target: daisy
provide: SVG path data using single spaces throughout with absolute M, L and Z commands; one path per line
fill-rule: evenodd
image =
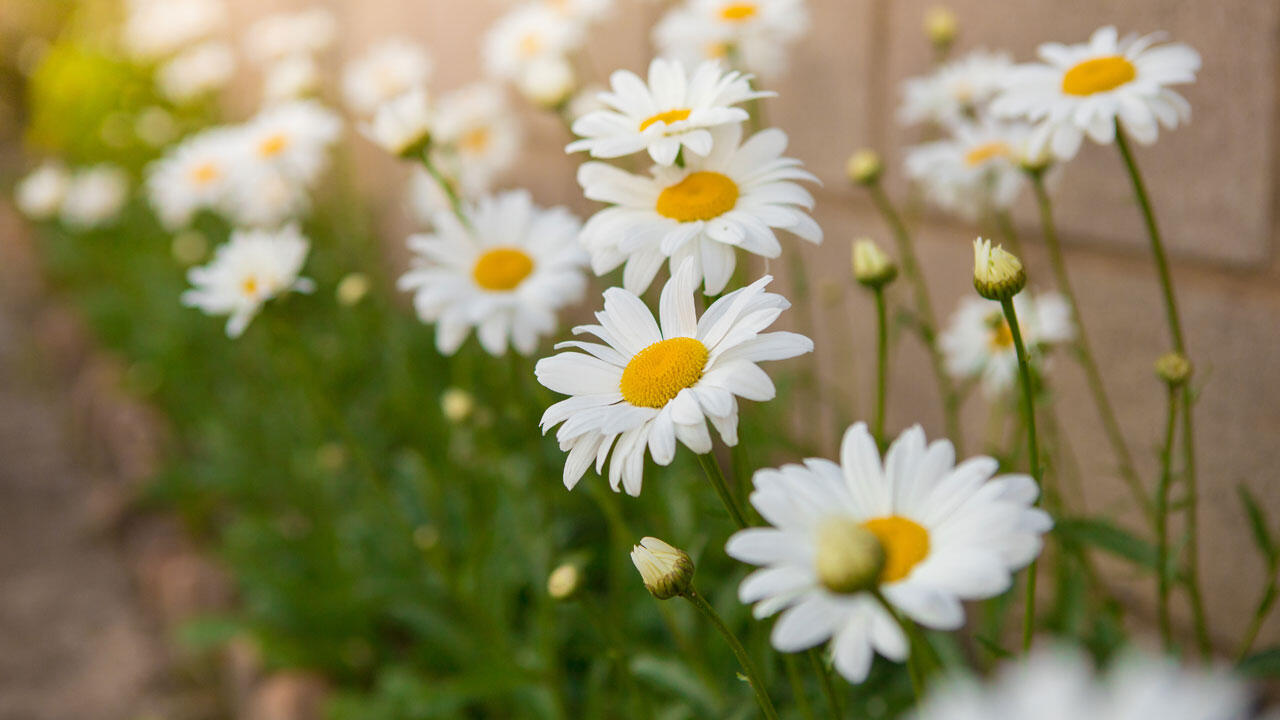
M 532 62 L 526 68 L 516 86 L 525 98 L 536 105 L 553 110 L 568 101 L 574 92 L 576 84 L 576 78 L 571 64 L 564 57 L 549 57 Z
M 414 154 L 421 156 L 422 150 L 430 135 L 431 114 L 426 91 L 418 88 L 386 103 L 375 113 L 372 121 L 361 128 L 363 134 L 371 140 L 392 154 L 399 156 Z
M 209 41 L 184 51 L 167 62 L 158 69 L 156 78 L 158 87 L 165 97 L 176 104 L 182 104 L 220 89 L 230 80 L 235 66 L 235 59 L 231 49 L 225 42 Z
M 566 19 L 584 25 L 600 20 L 612 11 L 614 7 L 614 0 L 542 0 L 542 4 Z
M 129 0 L 123 31 L 123 41 L 130 54 L 141 60 L 155 60 L 172 54 L 192 45 L 224 28 L 227 22 L 227 10 L 222 0 Z
M 1110 720 L 1244 720 L 1252 716 L 1244 683 L 1221 669 L 1182 668 L 1169 658 L 1158 658 L 1130 649 L 1103 674 L 1095 674 L 1091 663 L 1080 651 L 1063 647 L 1036 650 L 1033 654 L 1004 665 L 993 680 L 982 686 L 971 679 L 952 679 L 936 687 L 908 717 L 913 720 L 1071 720 L 1088 716 Z
M 102 226 L 115 220 L 127 200 L 129 188 L 128 177 L 123 169 L 109 164 L 101 164 L 78 171 L 70 180 L 60 207 L 60 217 L 63 223 L 82 230 Z
M 293 224 L 277 232 L 235 230 L 227 242 L 217 249 L 212 260 L 208 264 L 188 270 L 188 279 L 193 287 L 182 294 L 182 304 L 198 308 L 208 315 L 229 315 L 225 331 L 229 337 L 239 337 L 267 301 L 290 291 L 311 293 L 315 285 L 310 279 L 298 277 L 309 249 L 309 242 Z
M 918 124 L 923 122 L 944 125 L 970 121 L 983 116 L 988 105 L 1002 88 L 1014 65 L 1009 53 L 977 49 L 960 58 L 945 63 L 929 75 L 907 79 L 903 85 L 903 103 L 898 112 L 898 118 L 904 124 Z
M 58 163 L 47 161 L 23 178 L 15 187 L 15 204 L 22 213 L 32 220 L 45 220 L 57 214 L 69 187 L 71 179 L 66 169 Z
M 321 79 L 320 69 L 314 58 L 308 55 L 296 55 L 272 63 L 264 70 L 262 91 L 265 104 L 274 104 L 316 95 L 320 87 Z
M 493 84 L 477 83 L 456 90 L 441 97 L 436 108 L 433 141 L 448 155 L 438 160 L 458 181 L 466 193 L 476 195 L 487 192 L 495 176 L 512 166 L 520 149 L 520 126 L 502 90 Z
M 796 180 L 818 181 L 800 166 L 800 161 L 782 157 L 788 138 L 780 129 L 767 129 L 742 142 L 742 126 L 734 124 L 715 129 L 713 146 L 705 157 L 689 156 L 684 168 L 655 166 L 647 176 L 634 175 L 604 163 L 590 161 L 581 166 L 577 176 L 587 198 L 613 204 L 592 216 L 584 227 L 582 241 L 592 255 L 593 271 L 603 275 L 625 262 L 624 287 L 634 294 L 645 292 L 665 258 L 673 271 L 689 259 L 709 295 L 722 292 L 736 265 L 735 248 L 768 258 L 778 257 L 782 249 L 773 229 L 784 229 L 810 242 L 821 243 L 822 231 L 807 213 L 813 206 L 813 197 Z
M 249 27 L 245 35 L 245 48 L 250 58 L 260 64 L 268 65 L 297 57 L 310 57 L 320 53 L 332 45 L 337 35 L 337 21 L 332 12 L 324 7 L 313 7 L 302 11 L 278 13 L 261 18 Z
M 640 494 L 646 449 L 658 465 L 669 465 L 674 457 L 677 440 L 695 453 L 704 454 L 713 448 L 705 422 L 709 419 L 727 446 L 737 445 L 737 397 L 764 402 L 775 397 L 774 384 L 756 363 L 795 357 L 813 350 L 809 338 L 790 332 L 762 333 L 790 303 L 782 296 L 764 291 L 771 279 L 768 275 L 715 301 L 698 319 L 693 296 L 699 275 L 692 263 L 684 264 L 662 290 L 658 322 L 637 295 L 618 287 L 604 291 L 604 310 L 595 314 L 600 324 L 574 327 L 574 334 L 592 333 L 604 343 L 564 341 L 556 348 L 575 348 L 585 352 L 565 352 L 540 360 L 534 369 L 539 382 L 556 392 L 572 396 L 549 407 L 540 421 L 544 432 L 563 422 L 556 434 L 561 449 L 568 452 L 562 480 L 572 490 L 593 460 L 600 473 L 613 450 L 608 475 L 611 487 L 634 496 Z
M 582 27 L 548 5 L 530 3 L 519 6 L 499 19 L 486 35 L 483 44 L 483 59 L 486 71 L 492 78 L 520 82 L 530 64 L 550 58 L 563 58 L 581 45 L 583 40 Z
M 945 440 L 928 443 L 919 425 L 906 430 L 891 445 L 883 460 L 864 422 L 848 428 L 841 443 L 841 464 L 822 459 L 755 472 L 751 503 L 772 527 L 743 529 L 730 538 L 725 551 L 735 559 L 762 567 L 742 581 L 738 597 L 760 618 L 783 612 L 770 635 L 773 646 L 782 652 L 797 652 L 830 640 L 834 666 L 850 682 L 864 681 L 875 652 L 900 663 L 908 655 L 908 642 L 899 625 L 868 591 L 830 590 L 830 559 L 844 557 L 851 534 L 874 535 L 884 553 L 877 584 L 883 599 L 911 620 L 933 629 L 956 630 L 964 624 L 963 600 L 993 597 L 1009 589 L 1015 571 L 1031 562 L 1041 552 L 1041 536 L 1053 525 L 1048 515 L 1032 506 L 1039 491 L 1031 477 L 1021 474 L 992 477 L 999 466 L 993 458 L 975 457 L 956 465 L 953 444 Z
M 807 4 L 804 0 L 693 0 L 670 10 L 654 28 L 653 39 L 663 56 L 675 58 L 691 65 L 704 60 L 733 58 L 736 67 L 769 78 L 775 78 L 786 72 L 789 48 L 808 31 L 810 22 Z
M 393 38 L 369 49 L 362 56 L 347 64 L 343 76 L 343 94 L 348 107 L 357 114 L 366 116 L 374 112 L 384 103 L 413 89 L 426 86 L 432 70 L 432 62 L 426 51 L 416 43 L 405 39 Z
M 1019 66 L 1011 73 L 1004 91 L 993 101 L 992 110 L 1000 116 L 1024 118 L 1036 125 L 1033 146 L 1050 149 L 1057 158 L 1066 160 L 1075 156 L 1085 135 L 1101 145 L 1113 143 L 1117 124 L 1140 144 L 1152 144 L 1157 138 L 1160 125 L 1172 129 L 1190 120 L 1190 104 L 1169 86 L 1193 82 L 1201 63 L 1199 53 L 1182 43 L 1161 44 L 1162 34 L 1118 36 L 1115 27 L 1107 26 L 1095 31 L 1087 43 L 1075 45 L 1048 43 L 1037 48 L 1042 62 Z
M 534 352 L 540 338 L 556 330 L 556 312 L 580 299 L 586 284 L 583 268 L 586 260 L 576 239 L 581 222 L 564 208 L 541 209 L 534 205 L 527 191 L 513 191 L 482 199 L 464 212 L 469 222 L 464 225 L 451 211 L 441 210 L 432 218 L 436 233 L 410 236 L 407 244 L 416 254 L 414 267 L 399 280 L 400 289 L 414 291 L 414 306 L 421 320 L 436 324 L 437 349 L 445 355 L 454 355 L 473 328 L 482 347 L 493 356 L 505 355 L 509 343 L 524 356 Z
M 337 115 L 315 100 L 297 100 L 268 107 L 241 128 L 243 150 L 248 156 L 248 162 L 268 165 L 303 185 L 311 185 L 327 165 L 327 150 L 340 137 L 342 122 Z
M 573 123 L 572 131 L 582 138 L 568 145 L 566 152 L 586 150 L 595 158 L 616 158 L 647 149 L 654 161 L 662 165 L 673 165 L 682 147 L 690 150 L 685 156 L 707 156 L 713 148 L 710 128 L 742 122 L 749 117 L 746 110 L 734 106 L 745 101 L 774 94 L 752 90 L 749 77 L 734 71 L 724 71 L 716 61 L 699 64 L 690 77 L 678 61 L 656 58 L 650 63 L 647 84 L 632 72 L 617 70 L 610 77 L 612 91 L 599 94 L 600 100 L 610 108 L 585 115 Z
M 222 207 L 224 213 L 234 226 L 270 229 L 277 228 L 304 215 L 309 208 L 310 203 L 306 187 L 274 166 L 262 163 L 241 163 L 236 169 Z
M 145 186 L 149 201 L 163 225 L 171 230 L 186 226 L 198 210 L 220 208 L 233 181 L 235 149 L 238 145 L 235 131 L 227 128 L 215 128 L 187 138 L 148 168 Z
M 953 314 L 946 329 L 938 337 L 949 372 L 959 378 L 980 378 L 984 392 L 989 399 L 1001 397 L 1016 386 L 1019 371 L 1012 335 L 999 303 L 979 298 L 967 297 Z M 1034 362 L 1038 361 L 1054 346 L 1070 342 L 1075 338 L 1075 328 L 1068 303 L 1060 294 L 1049 292 L 1032 298 L 1029 293 L 1019 293 L 1013 300 L 1024 343 Z
M 944 210 L 953 212 L 970 221 L 976 220 L 989 210 L 1009 210 L 1027 183 L 1022 163 L 1032 159 L 1025 156 L 1029 127 L 1021 124 L 988 121 L 978 124 L 957 124 L 952 126 L 949 138 L 907 148 L 905 166 L 907 176 L 921 185 L 928 201 Z

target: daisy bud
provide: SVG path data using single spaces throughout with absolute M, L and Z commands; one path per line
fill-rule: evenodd
M 556 108 L 569 101 L 575 89 L 576 81 L 572 68 L 568 62 L 562 58 L 551 58 L 535 61 L 526 68 L 520 79 L 519 90 L 530 102 L 545 108 Z
M 466 391 L 455 387 L 445 389 L 441 396 L 441 409 L 445 418 L 454 423 L 460 423 L 466 420 L 474 410 L 475 404 L 474 397 Z
M 926 11 L 924 18 L 924 30 L 930 42 L 937 48 L 941 50 L 948 49 L 956 37 L 958 30 L 958 18 L 950 8 L 943 6 L 933 6 Z
M 878 181 L 883 171 L 883 167 L 879 155 L 873 150 L 865 148 L 857 151 L 847 160 L 846 169 L 847 175 L 854 183 L 864 185 L 871 185 Z
M 581 585 L 581 572 L 577 566 L 571 563 L 566 563 L 555 568 L 548 578 L 547 585 L 547 592 L 552 599 L 562 601 L 572 597 Z
M 896 278 L 898 270 L 892 259 L 873 241 L 868 238 L 860 238 L 854 242 L 852 252 L 852 265 L 855 278 L 860 284 L 870 288 L 880 288 L 890 283 Z
M 645 537 L 633 549 L 630 555 L 632 561 L 639 572 L 646 587 L 655 598 L 662 600 L 685 594 L 691 588 L 694 571 L 694 566 L 688 555 L 683 551 L 653 537 Z
M 1161 356 L 1155 363 L 1155 370 L 1158 377 L 1171 387 L 1176 388 L 1187 382 L 1191 375 L 1193 368 L 1189 360 L 1183 354 L 1171 351 Z
M 354 306 L 367 295 L 370 288 L 370 282 L 367 276 L 362 273 L 352 273 L 345 276 L 339 283 L 336 290 L 336 297 L 340 305 L 348 307 Z
M 1026 286 L 1026 276 L 1022 264 L 1019 259 L 999 246 L 992 247 L 990 240 L 979 238 L 974 241 L 974 287 L 981 296 L 990 300 L 1002 301 L 1013 297 Z
M 841 518 L 831 520 L 820 526 L 817 539 L 815 561 L 818 580 L 827 589 L 835 593 L 846 594 L 869 590 L 877 585 L 884 569 L 886 558 L 884 547 L 875 534 L 853 520 Z
M 405 158 L 420 157 L 431 141 L 430 128 L 431 115 L 426 92 L 421 89 L 416 89 L 387 102 L 378 108 L 371 122 L 361 130 L 366 136 L 392 154 Z

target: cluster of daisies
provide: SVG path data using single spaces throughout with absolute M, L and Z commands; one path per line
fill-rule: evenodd
M 807 3 L 803 0 L 682 0 L 671 7 L 653 29 L 653 41 L 662 56 L 679 60 L 691 66 L 705 60 L 720 60 L 769 80 L 776 80 L 787 70 L 790 49 L 808 32 L 810 22 Z
M 579 72 L 575 68 L 576 57 L 590 37 L 592 26 L 606 18 L 613 9 L 614 0 L 530 0 L 518 4 L 495 22 L 485 35 L 482 50 L 483 65 L 488 76 L 496 81 L 509 82 L 528 100 L 539 106 L 554 109 L 566 103 L 577 89 Z
M 235 56 L 230 44 L 218 36 L 227 29 L 228 12 L 223 0 L 126 0 L 122 42 L 126 52 L 137 61 L 155 67 L 156 88 L 169 100 L 177 104 L 184 104 L 209 95 L 225 86 L 235 72 Z
M 108 225 L 116 219 L 128 198 L 129 184 L 127 175 L 121 168 L 105 163 L 71 171 L 57 161 L 46 161 L 22 179 L 15 188 L 15 206 L 29 219 L 42 221 L 56 219 L 72 229 L 85 230 Z

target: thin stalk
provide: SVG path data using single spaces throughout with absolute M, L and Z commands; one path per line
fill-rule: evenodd
M 927 670 L 936 669 L 940 664 L 929 642 L 914 622 L 902 616 L 886 599 L 878 589 L 870 592 L 882 607 L 893 619 L 907 637 L 909 644 L 909 652 L 907 660 L 907 668 L 917 702 L 924 696 L 926 680 L 929 673 L 922 664 L 927 661 L 932 667 Z
M 883 286 L 875 286 L 873 290 L 877 315 L 877 382 L 873 432 L 877 443 L 882 450 L 886 445 L 885 430 L 885 420 L 888 378 L 887 317 L 886 304 Z
M 684 597 L 707 618 L 724 638 L 737 658 L 755 694 L 756 699 L 765 717 L 769 720 L 778 720 L 778 714 L 762 683 L 763 679 L 759 671 L 741 643 L 726 625 L 714 609 L 692 586 Z
M 806 654 L 815 673 L 818 677 L 827 703 L 830 714 L 833 720 L 839 720 L 842 716 L 842 707 L 829 671 L 816 648 L 811 648 Z
M 470 221 L 464 211 L 461 198 L 451 179 L 444 175 L 431 160 L 428 151 L 424 151 L 421 160 L 426 170 L 445 192 L 454 213 L 465 226 L 470 226 Z
M 1172 644 L 1172 635 L 1169 611 L 1168 514 L 1169 497 L 1172 474 L 1171 466 L 1177 425 L 1178 404 L 1178 395 L 1174 386 L 1168 386 L 1168 397 L 1165 433 L 1160 453 L 1160 473 L 1155 502 L 1155 525 L 1157 545 L 1157 610 L 1158 624 L 1164 649 L 1168 651 Z
M 1043 172 L 1029 172 L 1039 208 L 1042 231 L 1059 291 L 1066 297 L 1077 329 L 1077 339 L 1075 343 L 1075 356 L 1083 370 L 1096 408 L 1118 464 L 1121 477 L 1138 504 L 1148 518 L 1152 516 L 1151 504 L 1135 468 L 1129 448 L 1109 399 L 1086 331 L 1076 295 L 1072 287 L 1054 221 L 1051 201 L 1044 183 Z
M 922 274 L 910 235 L 901 217 L 877 180 L 867 187 L 873 201 L 894 235 L 904 274 L 913 287 L 915 296 L 915 325 L 928 349 L 934 372 L 942 399 L 947 433 L 959 453 L 963 452 L 962 432 L 959 420 L 959 399 L 953 382 L 946 368 L 944 359 L 936 339 L 936 321 L 927 287 Z
M 1009 213 L 1007 209 L 998 209 L 994 211 L 995 219 L 1001 235 L 1013 254 L 1020 258 L 1025 257 L 1022 250 L 1021 242 Z
M 783 654 L 782 658 L 784 666 L 792 692 L 793 699 L 798 706 L 803 717 L 807 720 L 816 720 L 812 706 L 806 693 L 802 676 L 794 656 L 790 654 Z
M 1237 664 L 1243 661 L 1250 653 L 1264 622 L 1270 613 L 1277 597 L 1277 576 L 1280 569 L 1280 554 L 1270 561 L 1268 572 L 1268 582 L 1264 589 L 1253 617 L 1237 652 L 1236 659 Z
M 1186 550 L 1186 585 L 1191 606 L 1197 645 L 1202 657 L 1207 657 L 1211 650 L 1208 625 L 1202 597 L 1199 567 L 1198 498 L 1193 420 L 1194 399 L 1190 383 L 1184 383 L 1182 390 L 1183 413 L 1182 420 L 1184 475 L 1187 488 L 1186 531 L 1189 537 Z M 1129 174 L 1151 243 L 1153 257 L 1159 276 L 1169 329 L 1175 351 L 1187 357 L 1185 342 L 1170 271 L 1162 239 L 1141 174 L 1133 157 L 1123 127 L 1116 119 L 1116 144 Z
M 1018 361 L 1025 423 L 1027 428 L 1029 462 L 1031 474 L 1038 486 L 1042 486 L 1043 480 L 1036 429 L 1034 395 L 1028 357 L 1022 336 L 1012 298 L 1006 298 L 1000 302 L 1014 343 Z M 1037 562 L 1033 560 L 1028 570 L 1022 645 L 1024 653 L 1029 650 L 1035 625 L 1035 592 L 1037 572 Z
M 748 524 L 743 513 L 736 500 L 727 487 L 724 475 L 718 461 L 713 452 L 696 455 L 699 463 L 708 479 L 716 491 L 725 507 L 733 519 L 736 525 L 741 529 L 746 528 Z

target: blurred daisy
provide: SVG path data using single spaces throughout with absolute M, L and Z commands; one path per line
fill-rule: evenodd
M 650 63 L 647 84 L 632 72 L 617 70 L 610 77 L 611 92 L 601 93 L 600 100 L 610 108 L 585 115 L 573 123 L 573 132 L 582 138 L 568 145 L 566 152 L 586 150 L 595 158 L 616 158 L 647 149 L 654 161 L 662 165 L 672 165 L 682 148 L 688 148 L 685 161 L 711 153 L 713 140 L 709 128 L 739 123 L 750 117 L 746 110 L 734 106 L 747 100 L 774 95 L 752 90 L 748 77 L 734 71 L 724 71 L 718 63 L 711 61 L 700 64 L 690 77 L 678 61 L 656 58 Z
M 949 372 L 959 378 L 980 378 L 984 392 L 988 398 L 1002 397 L 1016 386 L 1018 375 L 1017 355 L 1010 330 L 999 303 L 968 296 L 951 317 L 947 327 L 939 336 L 939 343 L 945 357 Z M 1049 292 L 1033 297 L 1025 292 L 1015 296 L 1013 300 L 1024 342 L 1035 363 L 1052 347 L 1072 341 L 1076 332 L 1068 303 L 1060 294 Z
M 291 179 L 306 185 L 313 183 L 328 163 L 328 149 L 340 137 L 342 122 L 337 115 L 315 100 L 297 100 L 268 107 L 247 123 L 240 131 L 249 162 L 265 164 L 276 169 Z
M 808 31 L 810 22 L 806 0 L 758 0 L 747 2 L 732 0 L 692 0 L 670 10 L 653 29 L 653 40 L 663 56 L 677 59 L 690 66 L 707 59 L 732 60 L 736 68 L 768 78 L 777 78 L 787 69 L 789 48 Z
M 784 229 L 810 242 L 821 243 L 822 231 L 807 213 L 813 206 L 812 195 L 795 181 L 817 179 L 801 168 L 798 160 L 782 157 L 788 138 L 780 129 L 767 129 L 742 142 L 742 126 L 734 124 L 715 129 L 715 142 L 706 157 L 690 156 L 683 168 L 654 166 L 648 176 L 634 175 L 604 163 L 590 162 L 581 166 L 577 176 L 587 198 L 614 204 L 592 216 L 584 227 L 582 241 L 592 255 L 593 271 L 602 275 L 625 262 L 624 287 L 637 295 L 647 288 L 666 257 L 673 272 L 688 259 L 708 295 L 722 292 L 736 265 L 735 248 L 768 258 L 778 257 L 782 249 L 773 229 Z
M 337 35 L 337 20 L 329 9 L 321 7 L 313 7 L 301 11 L 278 13 L 261 18 L 250 26 L 245 35 L 245 47 L 250 58 L 260 64 L 269 65 L 291 58 L 313 56 L 331 47 Z
M 549 407 L 540 421 L 544 432 L 563 422 L 556 434 L 561 449 L 568 452 L 563 477 L 566 487 L 573 489 L 593 460 L 600 473 L 613 450 L 608 476 L 611 487 L 634 496 L 640 494 L 646 449 L 658 465 L 668 465 L 674 458 L 677 440 L 697 454 L 710 452 L 713 444 L 705 423 L 709 419 L 727 445 L 737 445 L 737 397 L 764 402 L 775 397 L 774 384 L 756 363 L 790 358 L 812 351 L 812 340 L 790 332 L 762 333 L 790 303 L 780 295 L 764 292 L 770 276 L 721 297 L 697 319 L 693 295 L 699 277 L 692 262 L 681 267 L 662 290 L 658 322 L 637 295 L 618 287 L 604 292 L 604 310 L 595 314 L 600 324 L 575 327 L 574 334 L 592 333 L 604 343 L 565 341 L 556 348 L 575 348 L 585 352 L 565 352 L 540 360 L 534 369 L 539 382 L 556 392 L 572 396 Z
M 372 121 L 360 129 L 364 135 L 393 155 L 400 156 L 415 152 L 420 158 L 422 149 L 430 136 L 431 113 L 426 92 L 420 87 L 386 103 L 375 113 Z
M 308 55 L 295 55 L 272 63 L 265 69 L 263 77 L 263 98 L 266 105 L 313 96 L 318 93 L 321 81 L 320 69 L 314 58 Z
M 47 161 L 20 180 L 15 189 L 15 204 L 24 215 L 33 220 L 46 220 L 56 215 L 68 190 L 71 180 L 69 173 L 63 166 L 55 162 Z
M 416 88 L 425 87 L 432 70 L 432 62 L 426 51 L 416 43 L 405 39 L 393 38 L 371 48 L 360 57 L 347 64 L 343 76 L 343 89 L 345 101 L 350 109 L 357 114 L 366 116 L 371 114 L 386 102 Z
M 1119 720 L 1245 720 L 1253 715 L 1249 712 L 1249 695 L 1243 683 L 1222 669 L 1182 668 L 1171 659 L 1155 657 L 1130 649 L 1102 675 L 1095 674 L 1091 662 L 1082 652 L 1064 647 L 1035 650 L 1031 655 L 1005 664 L 991 681 L 981 685 L 969 678 L 948 680 L 932 690 L 919 707 L 907 716 L 911 720 L 1069 720 L 1086 717 Z
M 230 47 L 222 42 L 210 41 L 187 49 L 162 65 L 157 72 L 157 84 L 163 96 L 178 105 L 221 89 L 231 78 L 235 65 L 234 55 Z
M 200 209 L 215 209 L 221 206 L 233 181 L 235 150 L 238 142 L 233 129 L 215 128 L 187 138 L 148 168 L 145 186 L 149 200 L 162 224 L 171 230 L 186 226 Z
M 742 581 L 738 597 L 760 618 L 783 612 L 770 635 L 773 646 L 782 652 L 798 652 L 829 640 L 836 670 L 855 684 L 865 679 L 875 652 L 900 663 L 908 656 L 908 641 L 895 621 L 869 592 L 830 590 L 823 568 L 848 551 L 843 539 L 866 530 L 877 538 L 885 556 L 877 587 L 887 602 L 911 620 L 933 629 L 956 630 L 965 623 L 962 601 L 994 597 L 1009 589 L 1015 571 L 1031 562 L 1041 551 L 1041 536 L 1053 525 L 1048 515 L 1032 506 L 1040 490 L 1029 475 L 993 476 L 999 464 L 990 457 L 975 457 L 956 465 L 953 444 L 945 440 L 928 443 L 919 425 L 904 431 L 891 445 L 882 461 L 875 442 L 862 422 L 848 428 L 841 443 L 841 464 L 822 459 L 755 472 L 751 503 L 772 527 L 742 530 L 729 539 L 725 552 L 738 560 L 762 567 Z
M 274 166 L 261 163 L 243 163 L 238 166 L 229 187 L 223 208 L 225 214 L 235 226 L 270 229 L 277 228 L 304 215 L 309 208 L 310 203 L 306 187 Z
M 508 80 L 519 83 L 530 65 L 546 59 L 562 59 L 582 44 L 582 27 L 548 5 L 529 3 L 517 7 L 499 19 L 485 36 L 483 43 L 483 59 L 486 71 L 492 78 Z
M 927 76 L 908 78 L 903 85 L 903 103 L 898 112 L 898 119 L 905 124 L 916 124 L 926 122 L 942 125 L 973 121 L 983 116 L 988 105 L 1001 89 L 1014 65 L 1008 53 L 979 49 L 944 64 Z
M 495 176 L 512 166 L 520 149 L 520 128 L 503 91 L 493 84 L 476 83 L 456 90 L 441 97 L 436 108 L 433 142 L 444 147 L 450 157 L 441 158 L 441 162 L 459 182 L 466 193 L 476 195 L 487 192 Z
M 466 212 L 470 225 L 463 225 L 451 211 L 442 210 L 432 219 L 436 233 L 410 236 L 407 244 L 416 254 L 414 267 L 399 280 L 400 289 L 414 291 L 414 306 L 421 320 L 435 324 L 438 351 L 449 356 L 456 352 L 473 328 L 482 347 L 493 356 L 505 354 L 509 343 L 524 356 L 534 352 L 540 338 L 555 331 L 557 311 L 580 299 L 586 284 L 584 273 L 585 257 L 576 239 L 581 222 L 564 208 L 541 209 L 534 205 L 527 191 L 514 191 L 483 198 Z
M 970 221 L 976 220 L 990 210 L 1008 210 L 1026 185 L 1026 179 L 1021 163 L 1029 159 L 1024 156 L 1030 128 L 1022 124 L 987 122 L 980 124 L 957 124 L 951 128 L 951 137 L 908 148 L 905 161 L 906 174 L 923 188 L 927 200 L 941 209 L 955 213 Z
M 991 109 L 1000 116 L 1023 117 L 1037 126 L 1031 141 L 1035 147 L 1051 149 L 1056 158 L 1066 160 L 1075 156 L 1085 135 L 1101 145 L 1114 142 L 1117 121 L 1131 138 L 1145 145 L 1156 141 L 1160 125 L 1172 129 L 1190 120 L 1190 104 L 1169 86 L 1192 83 L 1201 63 L 1199 53 L 1183 43 L 1160 44 L 1163 34 L 1118 37 L 1115 27 L 1107 26 L 1095 31 L 1087 43 L 1072 45 L 1046 43 L 1037 48 L 1042 62 L 1018 66 L 1010 74 L 1006 88 L 994 101 Z
M 60 217 L 63 223 L 78 229 L 88 229 L 108 224 L 116 219 L 128 197 L 129 186 L 128 177 L 123 169 L 109 164 L 101 164 L 77 171 L 69 182 L 60 207 Z
M 564 57 L 550 57 L 531 62 L 525 69 L 516 85 L 520 92 L 529 101 L 544 108 L 553 109 L 568 101 L 574 92 L 576 85 L 576 77 L 571 64 Z
M 611 12 L 614 6 L 614 0 L 542 0 L 543 5 L 556 13 L 563 18 L 584 25 L 598 21 Z
M 227 22 L 227 10 L 222 0 L 128 0 L 123 35 L 124 45 L 131 55 L 142 60 L 155 60 L 180 51 L 223 29 Z
M 214 257 L 208 264 L 190 269 L 187 277 L 193 287 L 182 294 L 182 304 L 199 309 L 207 315 L 229 315 L 225 331 L 229 337 L 239 337 L 266 301 L 290 291 L 309 293 L 315 288 L 311 279 L 298 277 L 309 249 L 309 242 L 293 224 L 277 232 L 235 230 L 227 242 L 216 249 Z

